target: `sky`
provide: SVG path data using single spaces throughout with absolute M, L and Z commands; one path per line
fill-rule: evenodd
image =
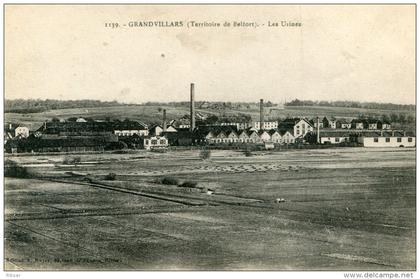
M 333 101 L 338 100 L 408 104 L 415 104 L 415 5 L 409 5 L 168 5 L 6 5 L 5 22 L 5 99 L 29 98 L 52 99 L 93 99 L 131 103 L 178 101 L 188 101 L 190 83 L 195 83 L 197 100 L 257 102 L 261 98 L 277 103 L 296 99 Z M 260 27 L 187 27 L 186 23 L 191 21 L 204 22 L 256 22 Z M 183 21 L 183 27 L 129 27 L 129 21 Z M 268 26 L 283 21 L 301 23 L 301 27 L 288 27 Z M 120 23 L 120 28 L 105 27 L 105 23 Z

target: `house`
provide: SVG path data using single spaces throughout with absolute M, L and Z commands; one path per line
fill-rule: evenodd
M 215 137 L 215 133 L 212 131 L 208 131 L 208 132 L 204 134 L 204 138 L 207 143 L 214 143 Z
M 143 145 L 144 149 L 148 150 L 161 149 L 165 149 L 169 146 L 168 141 L 168 139 L 164 136 L 159 136 L 153 135 L 155 136 L 145 136 L 143 139 Z
M 320 129 L 324 128 L 322 120 L 316 117 L 314 118 L 309 121 L 311 125 L 315 128 L 317 128 L 319 122 L 319 127 Z
M 29 128 L 22 125 L 19 125 L 15 130 L 15 137 L 28 138 L 30 133 Z
M 278 131 L 276 130 L 271 130 L 270 129 L 269 134 L 270 132 L 271 142 L 276 143 L 282 143 L 282 137 Z
M 18 124 L 10 123 L 6 123 L 4 126 L 4 144 L 8 143 L 7 142 L 15 137 L 15 131 L 18 126 L 19 126 Z
M 391 123 L 387 121 L 383 121 L 382 124 L 382 128 L 383 130 L 387 130 L 391 129 Z
M 239 140 L 239 142 L 244 143 L 249 143 L 250 140 L 248 132 L 246 130 L 242 130 L 239 134 L 238 136 Z
M 226 143 L 227 141 L 227 136 L 225 132 L 223 131 L 221 131 L 217 134 L 216 139 L 216 143 Z
M 370 130 L 374 130 L 381 129 L 382 127 L 382 123 L 379 121 L 374 119 L 369 119 L 367 122 L 369 131 Z
M 158 124 L 151 126 L 149 129 L 149 135 L 160 136 L 163 132 L 163 127 L 160 125 L 156 125 Z
M 166 128 L 166 132 L 177 132 L 177 129 L 172 125 L 168 125 Z
M 269 133 L 270 132 L 268 132 L 264 130 L 263 130 L 258 133 L 260 140 L 260 141 L 265 142 L 269 142 L 271 141 L 271 137 Z
M 340 131 L 322 130 L 324 131 L 320 131 L 320 136 L 319 134 L 320 142 L 321 144 L 325 144 L 327 143 L 332 144 L 336 144 L 350 141 L 350 133 L 346 131 Z
M 352 123 L 352 128 L 355 129 L 360 129 L 358 130 L 367 129 L 368 127 L 368 125 L 367 120 L 363 119 L 353 119 L 351 123 Z
M 253 122 L 252 127 L 253 129 L 258 130 L 268 130 L 277 129 L 278 127 L 278 121 L 268 121 L 262 122 L 262 125 L 261 124 L 261 122 L 257 121 L 255 122 Z M 260 127 L 261 125 L 263 127 Z
M 362 144 L 366 147 L 416 147 L 416 139 L 414 134 L 402 132 L 403 131 L 374 131 L 376 132 L 370 131 L 372 132 L 363 132 L 358 135 L 357 141 Z
M 311 123 L 307 120 L 303 118 L 287 118 L 279 124 L 279 131 L 284 133 L 285 131 L 289 131 L 293 136 L 295 138 L 301 137 L 303 138 L 308 132 L 312 132 L 314 129 Z
M 252 130 L 251 129 L 248 133 L 249 138 L 249 142 L 252 143 L 260 143 L 261 141 L 261 140 L 257 132 Z
M 232 130 L 233 131 L 228 132 L 227 136 L 228 142 L 232 143 L 233 142 L 238 142 L 239 140 L 239 138 L 236 132 Z
M 126 119 L 127 120 L 121 121 L 117 121 L 113 122 L 113 126 L 114 134 L 118 136 L 124 137 L 136 135 L 141 136 L 146 136 L 149 134 L 149 130 L 148 130 L 146 125 L 142 123 L 139 122 Z
M 351 121 L 350 121 L 346 119 L 339 119 L 341 120 L 337 120 L 337 124 L 335 125 L 339 128 L 344 129 L 351 129 Z
M 295 138 L 293 134 L 289 131 L 282 131 L 284 132 L 280 132 L 280 134 L 282 138 L 282 143 L 289 144 L 291 144 L 295 142 Z
M 322 119 L 323 127 L 324 128 L 329 128 L 334 129 L 338 128 L 336 127 L 337 121 L 333 118 L 329 118 L 325 117 Z
M 181 118 L 177 120 L 170 124 L 177 128 L 184 129 L 189 129 L 191 125 L 190 124 L 190 120 L 188 115 L 186 115 Z

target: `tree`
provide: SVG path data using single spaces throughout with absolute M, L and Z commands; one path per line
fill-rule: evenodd
M 201 150 L 199 155 L 201 159 L 206 160 L 210 158 L 211 156 L 211 151 L 207 149 L 202 149 L 204 150 Z
M 391 120 L 389 116 L 390 115 L 384 114 L 383 114 L 381 118 L 383 122 L 391 122 Z
M 392 113 L 390 116 L 390 118 L 391 122 L 396 123 L 394 122 L 398 122 L 398 115 L 396 113 Z
M 309 143 L 312 144 L 318 143 L 317 142 L 317 134 L 314 132 L 310 132 L 308 133 L 304 136 L 304 140 Z
M 402 124 L 406 123 L 406 115 L 402 113 L 400 113 L 398 118 L 398 122 Z
M 410 113 L 407 117 L 407 123 L 411 123 L 410 124 L 415 122 L 415 117 L 411 114 Z

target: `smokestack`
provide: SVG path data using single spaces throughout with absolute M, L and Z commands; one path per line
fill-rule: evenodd
M 190 88 L 190 131 L 194 131 L 195 127 L 195 95 L 194 97 L 195 92 L 194 83 L 191 83 Z
M 319 117 L 317 117 L 317 143 L 320 143 L 320 128 Z
M 164 109 L 163 112 L 163 132 L 166 132 L 167 128 L 166 115 L 166 109 Z
M 262 130 L 263 129 L 264 115 L 263 103 L 263 99 L 260 99 L 260 130 Z

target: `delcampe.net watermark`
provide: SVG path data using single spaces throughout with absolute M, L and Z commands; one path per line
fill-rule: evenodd
M 352 273 L 344 273 L 344 278 L 368 278 L 373 279 L 377 278 L 392 279 L 405 279 L 414 278 L 414 273 L 412 272 L 354 272 Z

